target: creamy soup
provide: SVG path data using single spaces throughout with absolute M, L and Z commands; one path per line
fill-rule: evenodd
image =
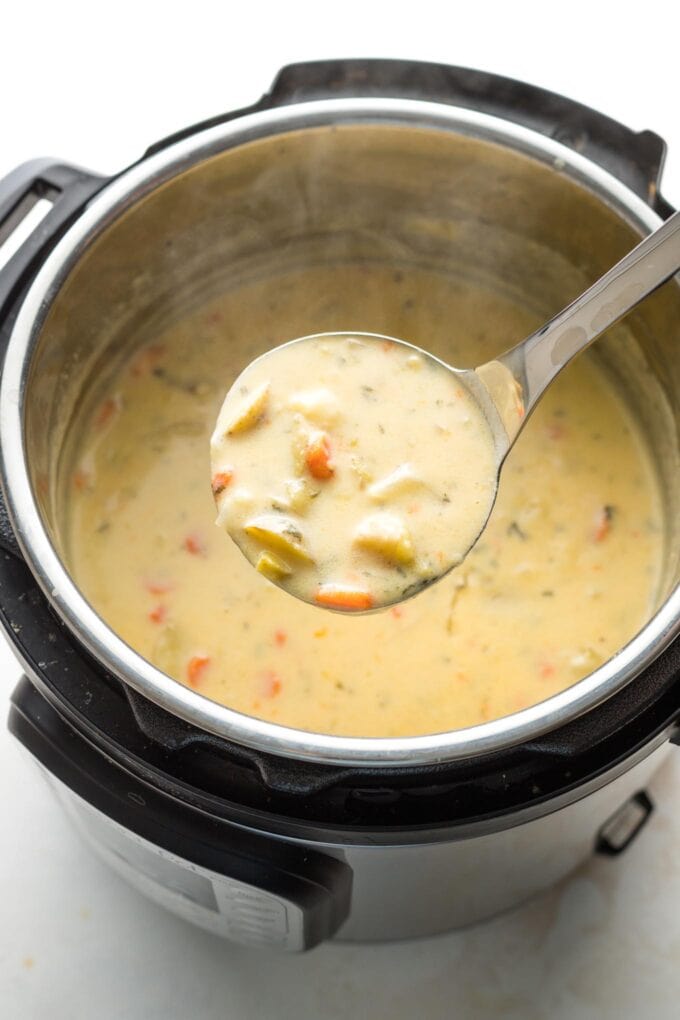
M 67 555 L 75 579 L 98 612 L 132 647 L 180 682 L 239 711 L 287 725 L 334 734 L 377 736 L 420 734 L 471 725 L 521 709 L 571 685 L 614 654 L 646 621 L 654 599 L 662 552 L 660 498 L 650 459 L 632 418 L 590 353 L 576 360 L 550 388 L 508 458 L 501 477 L 497 502 L 483 536 L 463 563 L 442 580 L 408 602 L 379 613 L 356 616 L 327 613 L 291 597 L 254 570 L 233 543 L 215 528 L 208 443 L 226 387 L 257 355 L 293 337 L 336 329 L 361 330 L 406 337 L 462 368 L 485 362 L 529 333 L 541 320 L 508 298 L 475 285 L 427 272 L 339 266 L 290 274 L 237 289 L 152 338 L 102 384 L 73 430 L 73 461 L 65 492 L 71 526 Z
M 303 600 L 342 612 L 375 609 L 407 599 L 460 563 L 485 525 L 496 493 L 497 459 L 493 435 L 475 399 L 445 365 L 403 344 L 386 339 L 340 335 L 308 338 L 281 346 L 252 363 L 235 381 L 222 405 L 211 442 L 212 488 L 218 508 L 217 526 L 224 527 L 259 572 Z

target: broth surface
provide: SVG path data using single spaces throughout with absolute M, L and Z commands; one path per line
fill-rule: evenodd
M 215 526 L 208 442 L 225 389 L 254 356 L 293 337 L 330 330 L 362 330 L 404 337 L 461 368 L 490 359 L 535 329 L 537 318 L 511 300 L 481 286 L 432 273 L 364 265 L 313 269 L 243 286 L 196 311 L 136 352 L 111 378 L 102 381 L 97 404 L 74 425 L 74 460 L 66 482 L 69 526 L 67 558 L 76 581 L 97 611 L 130 645 L 172 677 L 239 711 L 291 726 L 332 734 L 371 736 L 415 735 L 467 726 L 521 709 L 571 685 L 607 659 L 640 629 L 652 608 L 662 553 L 661 503 L 649 456 L 629 414 L 591 356 L 580 356 L 550 388 L 508 458 L 501 474 L 498 499 L 485 533 L 465 561 L 443 580 L 403 605 L 369 616 L 350 617 L 328 613 L 294 599 L 259 575 Z

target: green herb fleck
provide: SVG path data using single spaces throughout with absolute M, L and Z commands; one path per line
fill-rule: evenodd
M 516 521 L 512 521 L 507 529 L 507 535 L 514 535 L 523 541 L 527 541 L 528 537 L 527 533 L 522 530 L 522 529 Z

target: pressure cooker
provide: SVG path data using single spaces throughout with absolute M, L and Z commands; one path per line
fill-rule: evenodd
M 44 159 L 21 166 L 0 183 L 0 242 L 8 239 L 39 199 L 47 213 L 0 270 L 0 436 L 3 502 L 0 519 L 0 619 L 25 673 L 12 695 L 8 728 L 34 759 L 81 834 L 101 857 L 140 891 L 189 921 L 238 942 L 292 951 L 307 949 L 326 939 L 385 940 L 432 934 L 490 917 L 554 883 L 594 852 L 615 856 L 629 844 L 653 810 L 653 775 L 676 739 L 680 707 L 679 485 L 680 287 L 673 279 L 629 317 L 624 333 L 597 344 L 649 437 L 663 487 L 667 532 L 663 586 L 650 621 L 623 649 L 574 686 L 526 710 L 462 730 L 408 738 L 353 738 L 303 732 L 239 714 L 172 680 L 125 644 L 87 602 L 64 566 L 59 478 L 68 423 L 103 366 L 117 357 L 123 338 L 161 314 L 175 316 L 220 288 L 323 251 L 325 259 L 392 258 L 454 272 L 463 262 L 519 294 L 546 319 L 673 212 L 658 190 L 665 143 L 649 130 L 637 133 L 578 102 L 486 72 L 415 62 L 349 59 L 284 67 L 260 102 L 183 130 L 151 146 L 138 162 L 110 178 Z M 337 171 L 338 145 L 356 151 L 358 171 L 350 184 Z

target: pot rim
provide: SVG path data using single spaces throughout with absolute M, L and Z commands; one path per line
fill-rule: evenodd
M 31 487 L 23 435 L 24 402 L 32 354 L 50 306 L 86 246 L 120 214 L 153 189 L 202 160 L 251 141 L 306 128 L 346 124 L 368 124 L 442 130 L 506 146 L 551 166 L 594 193 L 643 235 L 661 224 L 661 217 L 614 176 L 558 142 L 501 118 L 437 102 L 380 98 L 312 100 L 248 114 L 179 141 L 126 170 L 99 193 L 51 252 L 30 286 L 11 333 L 0 386 L 0 473 L 13 526 L 29 567 L 50 602 L 75 635 L 105 667 L 149 700 L 205 731 L 267 753 L 316 763 L 377 768 L 435 764 L 502 750 L 552 731 L 590 710 L 619 691 L 663 651 L 680 630 L 680 587 L 676 587 L 643 629 L 600 668 L 567 689 L 515 714 L 463 729 L 412 737 L 382 738 L 331 736 L 287 727 L 251 717 L 214 702 L 167 676 L 137 653 L 108 626 L 80 592 L 59 557 L 44 526 Z

